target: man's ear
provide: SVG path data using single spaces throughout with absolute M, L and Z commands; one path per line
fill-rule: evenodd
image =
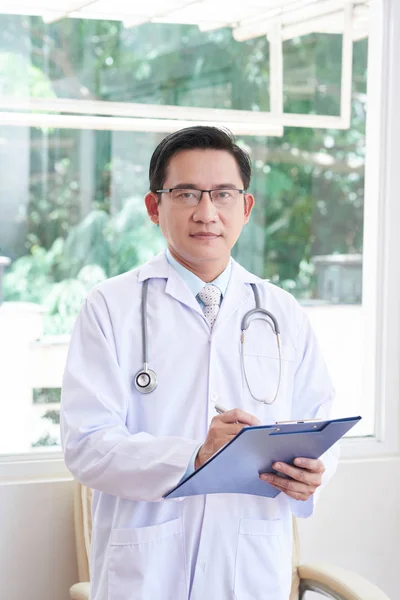
M 254 206 L 255 202 L 254 196 L 250 194 L 245 194 L 244 212 L 245 224 L 247 224 L 250 218 L 251 213 Z
M 158 196 L 157 194 L 150 192 L 145 196 L 145 203 L 148 215 L 153 223 L 159 225 L 159 213 L 158 206 L 159 208 Z

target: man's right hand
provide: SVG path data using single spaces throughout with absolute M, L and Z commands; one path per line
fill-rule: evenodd
M 199 450 L 195 462 L 195 470 L 201 466 L 223 446 L 229 442 L 234 437 L 246 426 L 253 426 L 262 424 L 258 418 L 239 409 L 235 409 L 224 412 L 223 414 L 216 416 L 212 419 L 206 440 Z

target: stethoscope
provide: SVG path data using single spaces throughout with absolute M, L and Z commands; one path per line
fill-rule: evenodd
M 254 294 L 256 307 L 245 314 L 242 320 L 241 327 L 241 362 L 246 384 L 253 399 L 264 404 L 273 404 L 277 398 L 280 389 L 282 366 L 280 334 L 280 329 L 277 320 L 274 315 L 265 309 L 261 308 L 259 293 L 255 284 L 250 284 Z M 245 335 L 250 325 L 253 320 L 261 320 L 266 321 L 272 326 L 276 337 L 278 351 L 279 365 L 278 382 L 275 394 L 272 400 L 267 398 L 259 398 L 254 395 L 252 391 L 248 380 L 245 366 L 244 355 Z M 143 367 L 136 375 L 134 382 L 137 390 L 143 394 L 148 394 L 154 391 L 157 386 L 157 376 L 154 370 L 150 369 L 148 365 L 148 347 L 147 324 L 147 301 L 149 278 L 143 283 L 141 309 L 142 333 Z M 268 322 L 265 316 L 270 320 Z

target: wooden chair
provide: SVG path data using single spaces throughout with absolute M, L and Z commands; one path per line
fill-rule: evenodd
M 303 600 L 307 591 L 316 592 L 332 600 L 391 600 L 379 588 L 364 578 L 351 571 L 338 567 L 318 563 L 306 564 L 300 564 L 299 541 L 296 522 L 294 518 L 293 571 L 293 579 L 292 588 L 289 600 Z M 91 516 L 91 490 L 75 482 L 74 515 L 77 559 L 78 567 L 79 582 L 70 588 L 70 600 L 89 600 L 89 559 L 92 523 Z

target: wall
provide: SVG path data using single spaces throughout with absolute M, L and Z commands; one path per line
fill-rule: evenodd
M 77 578 L 77 571 L 75 563 L 75 555 L 73 525 L 73 498 L 71 481 L 70 482 L 48 483 L 9 485 L 0 485 L 0 598 L 10 600 L 69 600 L 68 588 Z
M 315 514 L 311 519 L 299 522 L 302 562 L 325 562 L 352 569 L 367 578 L 380 587 L 393 600 L 398 600 L 399 596 L 398 588 L 400 524 L 399 500 L 400 496 L 400 457 L 396 458 L 346 462 L 341 463 L 336 474 L 321 497 Z
M 354 570 L 367 577 L 382 588 L 392 600 L 398 600 L 398 564 L 400 532 L 400 512 L 397 507 L 400 494 L 400 458 L 371 461 L 342 462 L 336 475 L 321 497 L 316 514 L 310 520 L 299 522 L 301 538 L 303 562 L 313 561 L 334 563 Z M 1 535 L 0 540 L 0 589 L 8 600 L 68 600 L 68 587 L 77 580 L 73 531 L 73 502 L 71 481 L 0 486 Z

